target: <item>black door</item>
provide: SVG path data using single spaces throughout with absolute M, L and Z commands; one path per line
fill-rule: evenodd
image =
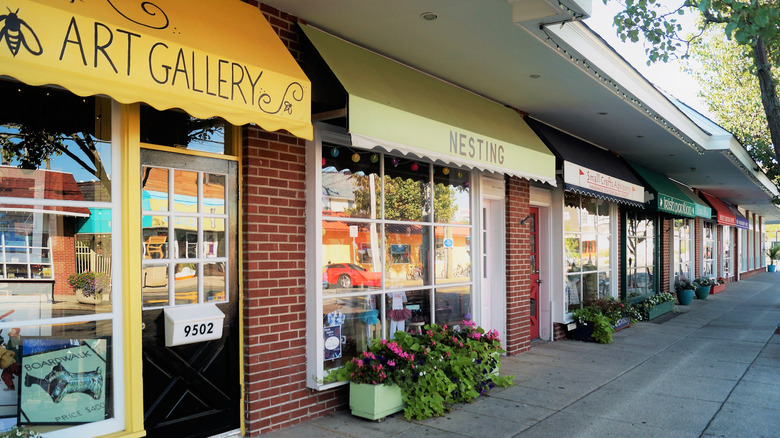
M 240 362 L 238 315 L 237 162 L 143 149 L 142 162 L 143 302 L 143 375 L 145 428 L 149 437 L 204 437 L 239 428 L 240 422 Z M 170 347 L 165 347 L 165 323 L 164 308 L 171 306 L 197 306 L 203 303 L 214 303 L 225 315 L 221 339 Z

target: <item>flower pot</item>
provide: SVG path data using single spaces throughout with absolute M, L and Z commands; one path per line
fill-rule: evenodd
M 403 410 L 404 406 L 400 388 L 396 385 L 389 385 L 379 384 L 375 385 L 350 382 L 350 388 L 349 403 L 352 415 L 372 420 L 380 420 L 393 413 Z
M 591 341 L 592 336 L 595 326 L 592 322 L 584 322 L 582 323 L 578 322 L 576 328 L 568 332 L 570 338 L 573 339 L 583 341 Z
M 667 301 L 660 304 L 654 306 L 649 309 L 648 315 L 648 319 L 651 320 L 673 310 L 675 304 L 671 301 Z
M 768 272 L 774 272 L 776 271 L 776 267 L 773 263 L 772 265 L 768 265 Z
M 710 294 L 711 286 L 701 286 L 697 288 L 695 293 L 697 298 L 702 300 L 707 299 L 708 295 Z
M 683 289 L 679 291 L 678 290 L 677 295 L 678 301 L 680 305 L 689 305 L 692 301 L 695 295 L 695 291 L 691 289 Z
M 617 331 L 629 327 L 631 321 L 630 317 L 624 317 L 622 318 L 615 322 L 617 323 L 611 325 L 614 330 Z
M 82 289 L 76 289 L 75 292 L 76 298 L 79 303 L 86 304 L 91 304 L 96 305 L 102 303 L 102 295 L 96 294 L 89 296 L 85 296 Z

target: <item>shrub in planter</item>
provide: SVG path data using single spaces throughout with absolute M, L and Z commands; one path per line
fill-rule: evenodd
M 325 381 L 353 380 L 351 382 L 378 384 L 397 384 L 400 388 L 405 407 L 404 414 L 407 419 L 420 419 L 444 415 L 452 404 L 472 401 L 494 386 L 512 386 L 513 376 L 500 376 L 493 372 L 500 366 L 498 353 L 502 353 L 497 331 L 486 332 L 471 321 L 464 321 L 462 327 L 455 328 L 430 324 L 423 327 L 422 333 L 416 334 L 397 332 L 394 340 L 374 340 L 368 350 L 328 376 Z
M 572 317 L 580 324 L 587 323 L 592 323 L 594 327 L 592 337 L 593 340 L 600 343 L 611 343 L 614 330 L 612 326 L 610 318 L 603 314 L 599 308 L 595 306 L 590 306 L 574 310 L 572 313 Z
M 83 297 L 100 297 L 105 289 L 109 284 L 109 277 L 104 273 L 98 273 L 90 271 L 75 273 L 70 275 L 67 279 L 68 284 L 75 290 L 82 290 Z

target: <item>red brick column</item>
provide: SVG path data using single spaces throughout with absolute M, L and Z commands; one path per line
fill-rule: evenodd
M 672 239 L 673 233 L 673 228 L 674 224 L 672 219 L 668 219 L 662 218 L 659 222 L 661 228 L 660 233 L 661 245 L 659 245 L 661 253 L 660 256 L 660 264 L 657 268 L 661 270 L 660 275 L 660 288 L 659 292 L 670 292 L 670 274 L 672 261 L 670 255 L 673 243 Z
M 701 276 L 702 268 L 702 261 L 703 257 L 702 252 L 703 230 L 703 221 L 697 217 L 694 220 L 694 266 L 694 277 L 697 278 Z
M 267 132 L 255 127 L 245 126 L 242 131 L 242 202 L 244 335 L 245 421 L 248 436 L 257 436 L 270 431 L 287 427 L 333 412 L 346 404 L 346 390 L 313 391 L 306 387 L 306 349 L 305 226 L 306 208 L 305 141 L 289 134 Z M 296 18 L 261 3 L 260 9 L 295 58 L 300 60 L 300 46 L 296 29 Z
M 509 177 L 507 184 L 506 203 L 506 248 L 507 252 L 506 259 L 507 266 L 506 291 L 507 331 L 506 338 L 507 354 L 514 355 L 530 349 L 530 336 L 529 327 L 530 305 L 530 238 L 527 227 L 520 227 L 518 223 L 530 213 L 530 190 L 528 181 L 513 177 Z

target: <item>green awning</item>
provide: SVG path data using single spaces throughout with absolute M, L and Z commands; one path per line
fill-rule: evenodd
M 664 212 L 683 217 L 694 218 L 696 215 L 696 205 L 684 194 L 680 190 L 673 182 L 663 175 L 631 161 L 626 160 L 655 196 L 650 202 L 650 207 L 660 212 Z
M 353 145 L 369 149 L 380 148 L 388 152 L 398 152 L 448 164 L 466 166 L 540 181 L 555 185 L 555 157 L 524 121 L 519 112 L 332 36 L 310 26 L 302 25 L 303 30 L 348 93 L 348 128 Z
M 690 202 L 694 203 L 695 209 L 695 216 L 700 217 L 707 219 L 711 219 L 712 215 L 711 208 L 704 203 L 689 187 L 673 181 L 673 182 L 683 195 L 690 200 Z

